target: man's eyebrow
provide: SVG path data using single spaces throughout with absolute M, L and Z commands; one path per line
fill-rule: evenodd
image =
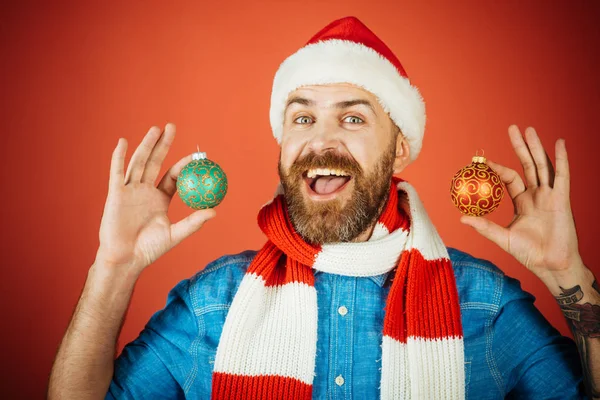
M 376 114 L 375 109 L 372 104 L 372 103 L 367 100 L 361 99 L 352 99 L 354 100 L 349 100 L 336 103 L 334 106 L 339 109 L 349 108 L 355 105 L 366 105 L 371 109 L 374 114 Z M 285 110 L 292 104 L 297 103 L 295 104 L 300 104 L 306 106 L 311 106 L 315 104 L 312 100 L 300 97 L 292 97 L 287 101 L 286 105 Z
M 296 96 L 289 99 L 286 104 L 284 111 L 285 112 L 290 105 L 295 103 L 307 106 L 311 106 L 314 105 L 314 101 L 305 98 L 299 97 Z
M 336 108 L 342 109 L 344 108 L 348 108 L 355 105 L 365 105 L 369 107 L 374 114 L 376 114 L 375 109 L 372 104 L 372 103 L 367 100 L 361 99 L 354 99 L 356 100 L 351 100 L 340 102 L 335 104 Z

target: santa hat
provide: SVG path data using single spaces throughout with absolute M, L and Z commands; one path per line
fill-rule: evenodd
M 271 96 L 270 121 L 273 133 L 278 142 L 281 143 L 284 113 L 289 94 L 301 86 L 338 83 L 350 83 L 361 87 L 375 95 L 381 105 L 408 140 L 411 161 L 416 159 L 421 149 L 426 119 L 424 102 L 416 86 L 411 85 L 408 77 L 399 60 L 386 45 L 374 33 L 355 17 L 346 17 L 332 22 L 311 38 L 306 45 L 286 59 L 280 66 L 275 76 Z

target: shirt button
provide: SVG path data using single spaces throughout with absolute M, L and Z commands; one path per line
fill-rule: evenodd
M 341 376 L 343 375 L 340 375 L 335 378 L 335 382 L 338 386 L 342 386 L 343 385 L 345 381 L 343 377 Z
M 345 316 L 348 312 L 348 309 L 344 306 L 342 306 L 338 308 L 338 312 L 341 316 Z

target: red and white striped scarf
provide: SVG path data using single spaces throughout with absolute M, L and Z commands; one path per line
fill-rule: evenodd
M 296 233 L 289 219 L 284 196 L 279 194 L 259 211 L 258 224 L 269 239 L 250 264 L 230 307 L 217 350 L 212 379 L 212 399 L 311 399 L 315 370 L 317 331 L 317 293 L 314 286 L 313 269 L 329 273 L 361 277 L 378 275 L 396 269 L 386 304 L 383 331 L 380 395 L 382 399 L 464 399 L 464 355 L 460 308 L 454 275 L 447 251 L 416 193 L 409 183 L 393 177 L 389 198 L 370 239 L 366 242 L 325 244 L 318 246 L 308 244 Z

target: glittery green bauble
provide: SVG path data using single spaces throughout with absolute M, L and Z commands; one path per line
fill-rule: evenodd
M 222 201 L 226 194 L 228 186 L 226 175 L 220 166 L 212 161 L 205 158 L 203 159 L 196 159 L 187 164 L 182 170 L 178 176 L 177 181 L 177 191 L 179 196 L 185 204 L 194 209 L 203 209 L 212 208 L 218 205 Z

